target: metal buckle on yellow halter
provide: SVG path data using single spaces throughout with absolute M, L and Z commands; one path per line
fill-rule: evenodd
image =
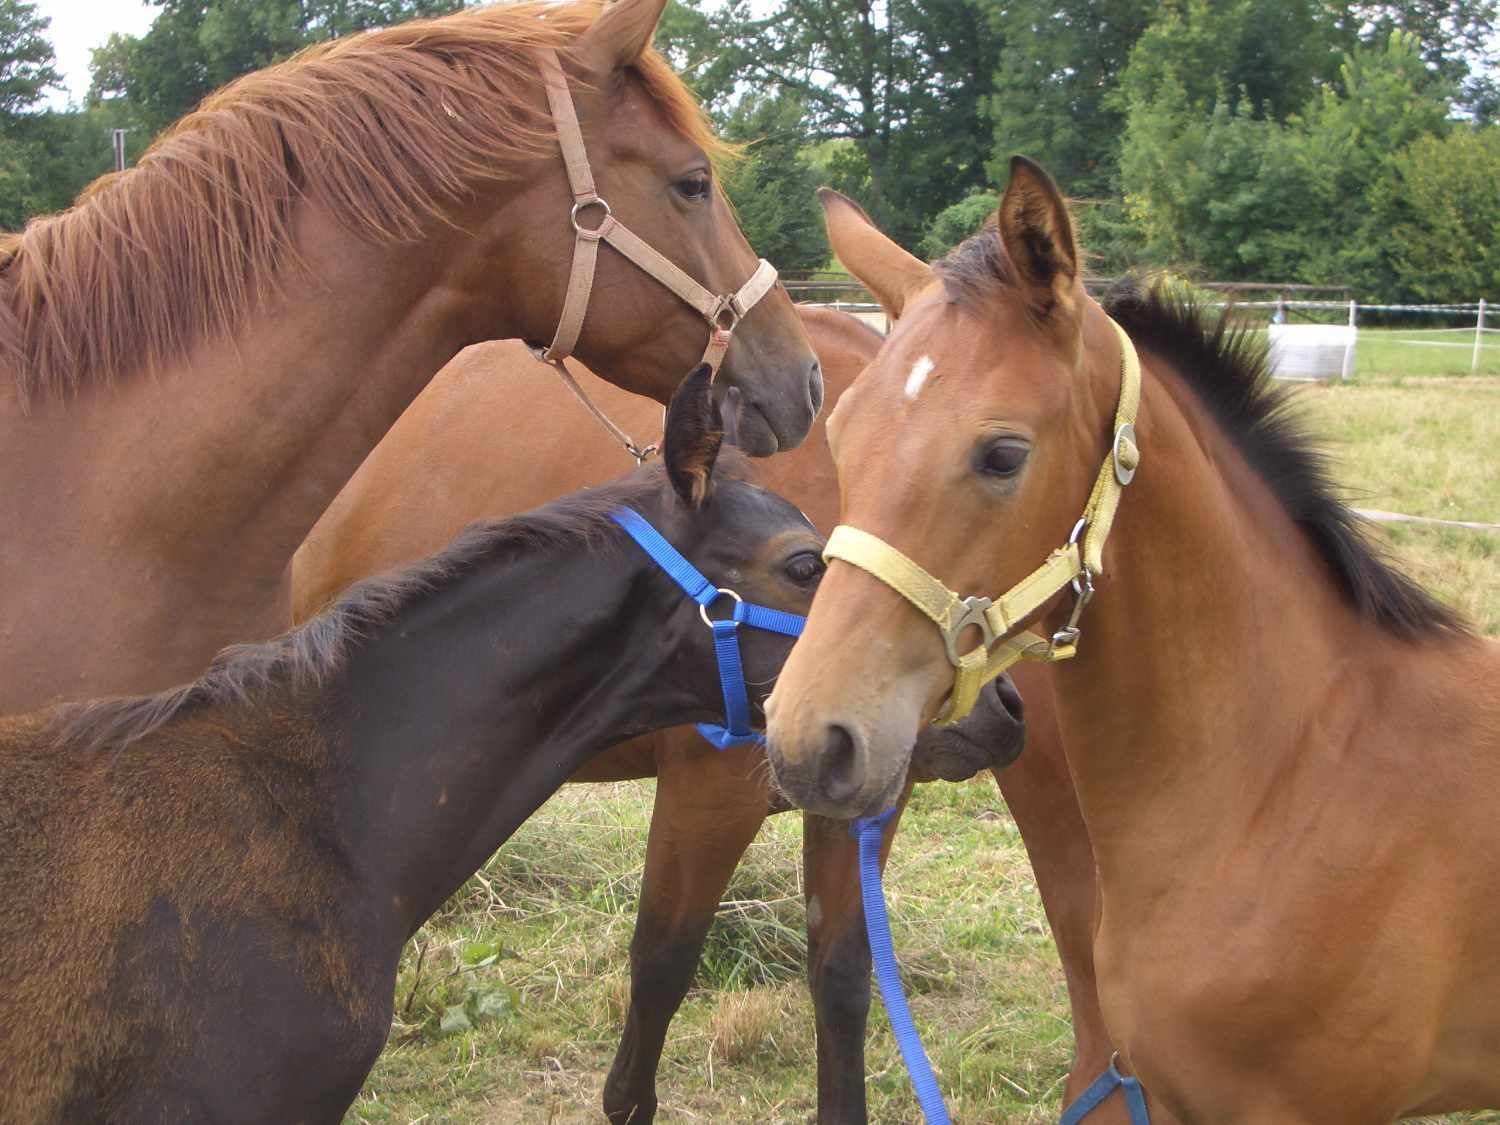
M 1076 655 L 1081 613 L 1093 595 L 1093 578 L 1103 572 L 1102 554 L 1123 489 L 1133 478 L 1140 460 L 1133 427 L 1139 404 L 1141 375 L 1138 356 L 1126 333 L 1111 319 L 1121 345 L 1121 384 L 1110 451 L 1099 471 L 1083 513 L 1065 546 L 1051 553 L 1044 563 L 996 600 L 980 596 L 961 597 L 904 554 L 876 536 L 845 524 L 835 528 L 824 550 L 825 561 L 839 560 L 860 567 L 898 592 L 938 626 L 955 673 L 955 685 L 938 718 L 941 723 L 954 723 L 970 713 L 982 687 L 1019 660 L 1060 661 Z M 1021 624 L 1070 584 L 1076 598 L 1068 622 L 1048 639 L 1021 629 Z M 962 655 L 957 649 L 961 636 L 970 627 L 980 630 L 981 643 Z
M 539 359 L 554 366 L 572 391 L 639 462 L 654 448 L 640 448 L 592 404 L 561 362 L 573 351 L 585 318 L 595 275 L 599 242 L 607 242 L 618 252 L 697 311 L 708 324 L 709 336 L 703 359 L 716 374 L 740 320 L 774 287 L 778 271 L 763 258 L 748 280 L 733 294 L 715 295 L 614 218 L 610 206 L 596 190 L 570 90 L 557 53 L 549 50 L 540 55 L 545 89 L 574 200 L 570 218 L 577 237 L 564 304 L 553 340 L 546 349 L 534 349 Z M 594 208 L 603 213 L 597 226 L 590 228 L 580 223 L 580 214 Z

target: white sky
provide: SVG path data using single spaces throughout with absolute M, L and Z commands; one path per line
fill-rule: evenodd
M 91 49 L 102 46 L 112 32 L 140 35 L 146 31 L 159 10 L 142 0 L 37 0 L 38 14 L 51 20 L 46 35 L 54 46 L 58 66 L 67 90 L 51 94 L 49 104 L 62 109 L 70 99 L 80 102 L 90 82 L 89 67 Z

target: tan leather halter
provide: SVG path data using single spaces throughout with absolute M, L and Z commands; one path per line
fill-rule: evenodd
M 740 289 L 728 295 L 715 295 L 624 226 L 596 190 L 574 104 L 557 52 L 548 50 L 541 53 L 542 75 L 573 197 L 570 220 L 577 235 L 568 286 L 558 327 L 549 347 L 534 350 L 539 359 L 555 367 L 567 386 L 639 463 L 657 449 L 655 445 L 640 447 L 589 400 L 563 362 L 575 346 L 588 309 L 600 242 L 605 242 L 697 311 L 709 325 L 708 343 L 702 358 L 716 374 L 740 320 L 774 287 L 778 272 L 764 259 Z M 603 214 L 597 226 L 589 229 L 580 223 L 581 212 L 596 208 Z

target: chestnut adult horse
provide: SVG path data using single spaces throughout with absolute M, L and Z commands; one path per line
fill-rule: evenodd
M 524 509 L 535 500 L 610 478 L 625 462 L 621 449 L 561 387 L 539 394 L 545 374 L 523 349 L 508 342 L 472 349 L 449 366 L 413 404 L 320 520 L 293 562 L 296 616 L 309 619 L 356 579 L 419 558 L 472 519 Z M 611 1121 L 641 1123 L 652 1121 L 657 1104 L 655 1076 L 669 1023 L 690 986 L 706 935 L 731 874 L 767 816 L 786 807 L 767 784 L 763 753 L 751 746 L 714 751 L 689 727 L 628 742 L 599 756 L 572 780 L 599 781 L 655 776 L 658 780 L 631 960 L 632 987 L 624 1034 L 603 1095 Z M 1111 1046 L 1098 1012 L 1092 967 L 1093 858 L 1050 715 L 1046 677 L 1029 668 L 1017 677 L 1027 700 L 1026 752 L 998 777 L 1028 848 L 1067 978 L 1077 1047 L 1067 1090 L 1074 1095 L 1109 1060 Z M 819 1122 L 850 1125 L 866 1121 L 863 1044 L 869 1000 L 870 962 L 857 883 L 857 849 L 843 823 L 808 815 L 804 829 L 804 883 L 808 906 L 809 980 L 816 1014 Z M 825 528 L 837 517 L 836 481 L 819 422 L 805 446 L 763 463 L 761 478 Z M 798 307 L 824 370 L 830 401 L 843 394 L 880 345 L 881 336 L 846 313 Z M 660 430 L 660 408 L 584 375 L 584 387 L 637 440 L 653 439 Z M 496 460 L 490 450 L 524 441 L 527 458 Z M 1100 1121 L 1125 1121 L 1122 1110 L 1111 1105 Z
M 1096 593 L 1066 632 L 1078 599 L 1066 586 L 1034 615 L 1050 645 L 1072 645 L 1078 655 L 1053 669 L 1057 721 L 1098 862 L 1100 911 L 1094 946 L 1101 1004 L 1125 1073 L 1138 1077 L 1154 1101 L 1189 1121 L 1333 1125 L 1500 1104 L 1500 645 L 1486 641 L 1383 560 L 1366 540 L 1269 378 L 1264 348 L 1165 287 L 1126 282 L 1097 304 L 1084 293 L 1069 213 L 1055 185 L 1038 166 L 1017 158 L 995 222 L 931 270 L 877 236 L 878 254 L 839 253 L 855 274 L 893 294 L 903 313 L 890 338 L 827 425 L 841 485 L 841 523 L 807 626 L 768 704 L 771 760 L 779 782 L 801 805 L 835 817 L 865 813 L 897 793 L 912 735 L 954 689 L 956 674 L 934 625 L 884 579 L 897 550 L 928 572 L 928 583 L 997 599 L 1047 562 L 1045 593 L 1078 569 L 1077 538 Z M 1085 507 L 1099 519 L 1070 537 Z
M 0 708 L 12 712 L 62 697 L 156 690 L 193 676 L 223 643 L 264 639 L 290 622 L 289 559 L 323 509 L 430 377 L 468 343 L 511 336 L 545 344 L 585 312 L 575 353 L 619 385 L 662 401 L 704 350 L 714 293 L 744 298 L 714 317 L 720 331 L 744 308 L 746 279 L 768 284 L 711 175 L 716 142 L 690 93 L 648 45 L 664 0 L 619 0 L 615 5 L 520 3 L 470 11 L 339 40 L 247 77 L 213 96 L 157 142 L 136 168 L 96 183 L 73 210 L 33 222 L 0 249 L 0 476 Z M 817 364 L 784 291 L 773 287 L 744 317 L 723 362 L 721 382 L 741 389 L 743 446 L 761 455 L 799 442 L 822 401 Z M 577 233 L 601 222 L 602 205 L 574 206 L 582 171 L 578 137 L 609 224 L 605 248 Z M 596 255 L 591 300 L 566 300 L 577 246 L 579 262 Z M 647 273 L 638 243 L 664 251 Z M 582 134 L 559 123 L 576 105 Z M 516 451 L 497 444 L 487 456 L 513 460 Z

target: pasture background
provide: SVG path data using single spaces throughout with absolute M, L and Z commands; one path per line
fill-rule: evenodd
M 595 1122 L 626 999 L 628 953 L 654 785 L 644 782 L 563 788 L 416 937 L 403 959 L 392 1040 L 347 1119 L 348 1123 Z M 992 781 L 986 775 L 967 784 L 921 786 L 901 826 L 887 880 L 895 938 L 914 1010 L 956 1120 L 1029 1124 L 1055 1121 L 1072 1043 L 1062 978 L 1021 840 Z M 662 1122 L 810 1123 L 815 1105 L 813 1022 L 805 986 L 799 816 L 783 815 L 770 819 L 729 888 L 694 987 L 672 1027 L 659 1078 Z M 1391 376 L 1364 366 L 1350 384 L 1300 387 L 1296 404 L 1322 434 L 1352 500 L 1361 506 L 1453 519 L 1500 524 L 1500 378 Z M 1472 616 L 1490 636 L 1500 635 L 1500 533 L 1400 525 L 1376 532 L 1417 576 Z M 913 1122 L 919 1118 L 878 998 L 872 1008 L 867 1060 L 871 1120 L 879 1125 Z M 1500 1124 L 1500 1113 L 1444 1117 L 1447 1122 Z M 473 1027 L 454 1030 L 458 1010 Z

